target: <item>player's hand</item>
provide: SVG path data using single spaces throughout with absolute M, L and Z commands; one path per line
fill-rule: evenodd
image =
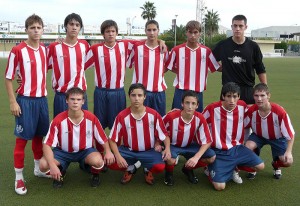
M 185 166 L 189 168 L 193 168 L 197 165 L 198 161 L 198 160 L 195 156 L 191 158 L 185 163 Z
M 112 152 L 106 152 L 106 153 L 104 157 L 105 164 L 110 165 L 114 163 L 115 162 L 115 158 Z
M 290 164 L 294 163 L 293 162 L 293 158 L 292 153 L 288 152 L 287 151 L 284 155 L 284 162 Z
M 159 44 L 161 53 L 166 53 L 167 51 L 167 45 L 166 47 L 165 41 L 161 40 L 159 40 Z
M 121 156 L 118 158 L 116 158 L 117 163 L 120 168 L 127 168 L 128 166 L 128 164 L 125 159 Z
M 22 114 L 21 109 L 18 103 L 16 102 L 10 104 L 10 108 L 11 114 L 18 117 Z
M 162 151 L 162 159 L 165 161 L 169 160 L 171 157 L 171 153 L 169 149 L 164 149 L 166 150 Z
M 50 174 L 52 178 L 58 181 L 60 181 L 60 179 L 62 175 L 58 167 L 55 165 L 54 167 L 50 167 Z

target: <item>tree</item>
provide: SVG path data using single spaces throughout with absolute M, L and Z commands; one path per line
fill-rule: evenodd
M 174 46 L 174 41 L 175 33 L 173 29 L 169 29 L 169 30 L 160 35 L 159 38 L 160 39 L 164 40 L 169 50 L 171 50 Z M 178 45 L 184 43 L 186 40 L 186 32 L 185 27 L 186 26 L 182 25 L 177 26 L 176 24 L 176 45 Z
M 213 35 L 218 34 L 218 30 L 219 28 L 218 24 L 220 20 L 219 16 L 220 15 L 216 13 L 218 12 L 214 12 L 213 9 L 211 11 L 207 11 L 207 14 L 205 14 L 204 23 L 205 21 L 205 30 L 207 35 L 210 39 L 211 40 Z
M 152 2 L 146 1 L 144 5 L 141 7 L 140 7 L 143 11 L 141 15 L 142 18 L 146 20 L 147 18 L 147 21 L 151 20 L 155 18 L 157 14 L 156 11 L 156 7 L 154 6 L 154 2 Z

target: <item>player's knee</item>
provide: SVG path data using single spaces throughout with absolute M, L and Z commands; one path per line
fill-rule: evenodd
M 216 158 L 216 155 L 213 156 L 209 158 L 207 158 L 207 164 L 210 164 L 214 162 Z
M 258 164 L 260 165 L 255 166 L 255 169 L 258 171 L 263 170 L 265 166 L 265 164 L 263 163 Z
M 165 164 L 170 165 L 175 165 L 176 161 L 176 159 L 172 158 L 171 158 L 165 162 L 167 163 Z
M 256 143 L 250 140 L 248 140 L 247 142 L 246 140 L 245 146 L 251 150 L 253 150 L 257 147 Z
M 224 190 L 226 186 L 226 184 L 224 183 L 219 183 L 213 182 L 213 187 L 214 185 L 215 190 L 220 191 Z
M 39 166 L 40 171 L 45 172 L 47 172 L 49 170 L 49 166 L 47 160 L 43 157 L 40 159 Z

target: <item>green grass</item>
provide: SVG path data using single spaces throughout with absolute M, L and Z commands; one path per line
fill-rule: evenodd
M 146 185 L 143 178 L 142 170 L 138 171 L 131 183 L 125 186 L 118 183 L 122 173 L 113 170 L 101 175 L 102 182 L 100 187 L 96 189 L 90 188 L 88 179 L 89 175 L 79 170 L 77 164 L 72 164 L 68 170 L 64 187 L 59 190 L 52 189 L 52 181 L 48 179 L 41 179 L 33 176 L 33 156 L 31 150 L 31 142 L 27 144 L 24 173 L 28 190 L 27 195 L 22 197 L 15 194 L 14 187 L 13 151 L 15 140 L 13 133 L 14 119 L 9 112 L 9 104 L 2 75 L 0 82 L 2 88 L 0 94 L 0 158 L 0 205 L 101 205 L 198 205 L 202 204 L 207 205 L 298 205 L 300 200 L 299 192 L 300 188 L 299 180 L 300 162 L 300 144 L 296 136 L 293 153 L 294 157 L 294 163 L 292 167 L 283 169 L 283 178 L 279 180 L 272 179 L 271 155 L 269 146 L 264 149 L 261 156 L 265 160 L 266 166 L 265 170 L 259 173 L 255 180 L 250 181 L 245 178 L 245 173 L 241 174 L 245 183 L 239 185 L 229 182 L 225 190 L 221 192 L 215 192 L 200 168 L 196 172 L 200 182 L 196 185 L 190 184 L 180 170 L 184 160 L 180 159 L 180 163 L 175 169 L 175 183 L 174 187 L 168 187 L 163 184 L 163 174 L 156 175 L 156 183 L 153 187 Z M 289 112 L 296 134 L 300 133 L 300 112 L 299 103 L 300 97 L 299 93 L 300 85 L 300 58 L 275 58 L 264 60 L 267 69 L 268 81 L 272 95 L 271 100 L 280 104 Z M 204 95 L 204 105 L 218 100 L 221 86 L 220 73 L 209 74 L 207 90 Z M 92 112 L 93 107 L 94 73 L 90 69 L 87 73 L 88 86 L 89 108 Z M 174 75 L 170 72 L 165 75 L 168 86 L 167 95 L 167 109 L 170 109 L 174 90 L 172 86 Z M 48 81 L 49 103 L 50 116 L 52 116 L 53 91 L 51 90 L 50 81 Z M 132 80 L 132 70 L 127 71 L 125 91 Z M 6 59 L 0 59 L 0 67 L 3 76 L 6 66 Z

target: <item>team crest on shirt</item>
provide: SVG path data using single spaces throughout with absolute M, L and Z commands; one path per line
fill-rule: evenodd
M 151 127 L 149 128 L 154 128 L 154 121 L 150 121 L 149 126 Z
M 275 127 L 279 127 L 279 123 L 278 120 L 274 120 L 274 125 Z
M 215 176 L 215 172 L 216 171 L 212 170 L 210 172 L 210 177 L 213 178 Z
M 201 61 L 204 62 L 206 61 L 206 56 L 203 54 L 201 58 Z
M 87 139 L 88 138 L 91 138 L 92 134 L 92 133 L 89 129 L 86 134 Z
M 243 122 L 243 118 L 244 120 L 243 116 L 239 116 L 239 123 Z
M 18 133 L 22 133 L 23 132 L 23 128 L 22 125 L 16 125 L 16 132 Z

